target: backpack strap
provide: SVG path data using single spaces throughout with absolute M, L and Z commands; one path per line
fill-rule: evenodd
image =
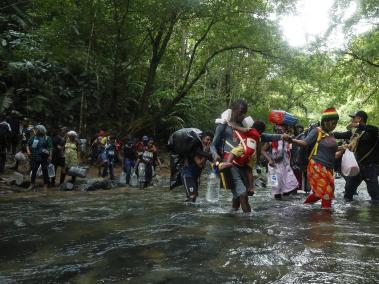
M 316 142 L 313 148 L 308 157 L 308 160 L 311 160 L 312 157 L 316 155 L 317 155 L 318 151 L 318 147 L 321 140 L 326 137 L 330 135 L 329 134 L 323 131 L 321 128 L 317 127 L 317 129 L 318 133 Z
M 362 133 L 357 133 L 357 128 L 354 128 L 351 130 L 352 134 L 349 140 L 349 144 L 351 145 L 352 151 L 353 152 L 355 153 L 361 138 L 365 132 L 365 131 L 360 132 Z
M 242 144 L 243 147 L 245 152 L 246 152 L 247 148 L 246 141 L 244 140 L 239 132 L 235 130 L 236 131 L 234 131 L 236 135 L 237 135 L 239 139 L 241 144 Z

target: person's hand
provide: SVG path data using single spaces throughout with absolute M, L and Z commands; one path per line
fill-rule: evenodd
M 238 127 L 236 123 L 234 122 L 228 122 L 228 124 L 232 129 L 236 129 Z
M 271 167 L 275 167 L 275 163 L 273 159 L 271 158 L 268 159 L 268 163 Z
M 255 191 L 253 187 L 249 187 L 248 189 L 247 187 L 247 192 L 248 196 L 253 196 L 255 193 Z
M 357 128 L 359 125 L 359 123 L 352 122 L 352 124 L 351 122 L 349 126 L 348 124 L 348 127 L 353 128 Z
M 290 135 L 286 134 L 282 134 L 282 140 L 286 141 L 290 141 L 291 137 Z
M 221 162 L 222 161 L 221 157 L 217 154 L 215 154 L 214 159 L 215 164 L 217 162 Z
M 232 163 L 224 162 L 223 163 L 219 163 L 218 166 L 218 167 L 220 171 L 224 169 L 232 167 L 233 165 Z

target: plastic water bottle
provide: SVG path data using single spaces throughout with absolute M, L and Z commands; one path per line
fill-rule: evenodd
M 216 170 L 213 170 L 208 177 L 207 190 L 206 194 L 206 198 L 207 202 L 212 203 L 217 203 L 219 200 L 220 180 Z
M 268 185 L 272 187 L 277 187 L 278 185 L 278 178 L 276 173 L 276 169 L 274 167 L 268 166 Z

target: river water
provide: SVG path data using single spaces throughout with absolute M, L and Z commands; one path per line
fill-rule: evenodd
M 0 197 L 0 283 L 107 283 L 111 282 L 124 283 L 379 283 L 379 206 L 370 204 L 366 189 L 362 187 L 356 200 L 351 205 L 342 201 L 343 181 L 337 180 L 337 199 L 332 212 L 320 209 L 320 203 L 310 207 L 302 204 L 305 194 L 299 194 L 281 201 L 272 200 L 268 189 L 260 190 L 251 202 L 254 211 L 250 214 L 230 212 L 230 192 L 222 191 L 220 205 L 209 205 L 204 201 L 205 191 L 201 192 L 197 205 L 184 204 L 184 192 L 180 190 L 170 191 L 166 188 L 154 188 L 141 191 L 134 189 L 120 189 L 92 192 L 72 192 L 50 193 L 46 196 L 38 193 L 21 194 Z

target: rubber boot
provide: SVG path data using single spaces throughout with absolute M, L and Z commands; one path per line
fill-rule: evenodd
M 248 201 L 248 197 L 247 194 L 242 194 L 241 196 L 240 194 L 240 199 L 241 207 L 244 213 L 248 213 L 251 212 L 251 208 Z
M 307 198 L 304 203 L 314 203 L 318 201 L 319 200 L 321 199 L 318 197 L 313 193 L 311 193 Z
M 240 197 L 236 198 L 233 198 L 232 201 L 232 206 L 233 210 L 238 211 L 240 207 Z

